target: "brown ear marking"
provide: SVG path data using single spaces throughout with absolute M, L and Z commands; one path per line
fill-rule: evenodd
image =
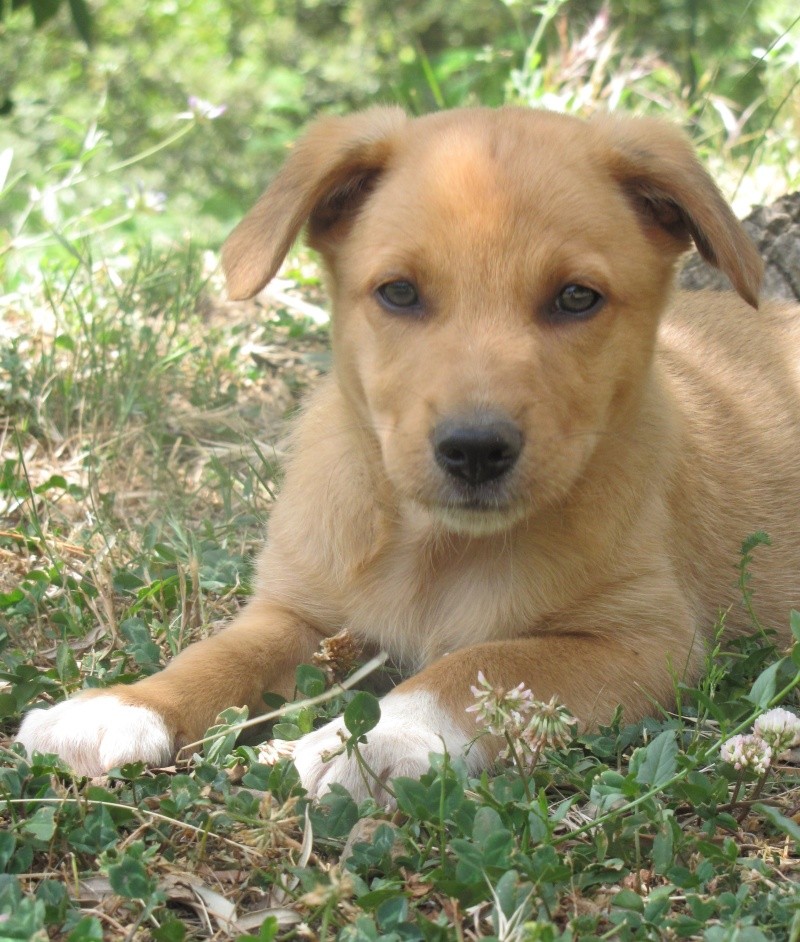
M 682 131 L 664 121 L 646 118 L 629 118 L 605 115 L 592 119 L 590 126 L 596 130 L 607 165 L 641 216 L 645 225 L 655 225 L 672 237 L 680 246 L 688 247 L 690 239 L 704 258 L 728 276 L 739 295 L 757 309 L 764 264 L 747 234 L 709 175 L 699 162 L 689 141 Z
M 272 183 L 229 236 L 222 249 L 222 263 L 230 296 L 234 301 L 252 297 L 272 279 L 304 224 L 310 221 L 312 233 L 322 234 L 367 193 L 371 182 L 386 165 L 396 145 L 400 131 L 408 119 L 402 109 L 377 107 L 346 117 L 328 117 L 316 120 L 296 145 Z
M 314 244 L 322 239 L 328 231 L 344 219 L 353 214 L 373 187 L 380 172 L 380 167 L 367 169 L 348 178 L 342 184 L 331 189 L 312 210 L 308 222 L 309 242 Z

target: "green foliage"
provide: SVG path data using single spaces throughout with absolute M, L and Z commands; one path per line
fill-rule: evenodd
M 273 916 L 269 916 L 261 925 L 258 935 L 249 935 L 251 934 L 237 936 L 236 942 L 272 942 L 276 938 L 279 927 L 277 920 Z
M 718 760 L 720 741 L 750 728 L 755 714 L 778 703 L 792 704 L 798 669 L 797 645 L 784 657 L 773 647 L 769 626 L 760 626 L 748 576 L 764 538 L 756 536 L 744 545 L 738 581 L 755 630 L 751 638 L 727 639 L 722 619 L 705 677 L 696 689 L 682 687 L 680 713 L 628 726 L 618 721 L 540 756 L 533 769 L 506 767 L 471 779 L 461 758 L 436 756 L 421 779 L 399 778 L 388 784 L 398 808 L 391 818 L 370 798 L 358 804 L 340 785 L 309 806 L 289 759 L 262 765 L 257 751 L 236 741 L 245 712 L 226 710 L 188 766 L 153 774 L 137 763 L 115 771 L 103 782 L 78 782 L 52 757 L 25 758 L 12 749 L 0 761 L 3 829 L 0 833 L 0 910 L 5 938 L 98 939 L 105 930 L 94 911 L 108 905 L 125 927 L 151 925 L 155 939 L 177 940 L 198 935 L 182 881 L 232 870 L 231 884 L 193 884 L 216 927 L 244 895 L 282 913 L 235 931 L 237 938 L 284 938 L 294 930 L 286 912 L 295 912 L 323 938 L 451 939 L 467 908 L 476 907 L 483 937 L 549 939 L 697 937 L 783 939 L 800 918 L 786 880 L 773 878 L 783 854 L 796 854 L 797 830 L 789 797 L 799 781 L 790 768 L 766 778 Z M 220 385 L 244 386 L 246 378 L 228 353 L 242 340 L 232 323 L 205 341 L 192 326 L 197 297 L 206 284 L 181 254 L 146 258 L 114 277 L 77 264 L 50 272 L 50 293 L 59 296 L 58 345 L 45 346 L 44 365 L 23 337 L 2 395 L 20 421 L 17 447 L 0 468 L 0 496 L 13 511 L 0 539 L 5 554 L 22 548 L 26 563 L 16 584 L 0 595 L 0 705 L 10 731 L 22 711 L 39 698 L 56 699 L 81 684 L 104 685 L 154 671 L 203 627 L 203 611 L 220 617 L 242 591 L 242 527 L 257 530 L 248 492 L 239 485 L 249 465 L 229 466 L 226 497 L 193 518 L 187 493 L 170 499 L 170 515 L 132 531 L 103 489 L 117 487 L 116 455 L 129 462 L 130 423 L 149 444 L 153 467 L 175 452 L 182 434 L 165 418 L 176 391 L 207 400 Z M 360 749 L 379 719 L 379 702 L 368 692 L 344 691 L 325 703 L 290 703 L 271 734 L 292 740 L 342 711 L 349 736 L 345 745 L 371 780 Z M 80 484 L 69 470 L 32 477 L 31 450 L 88 431 L 100 446 Z M 304 664 L 296 671 L 297 696 L 319 698 L 328 682 L 320 667 Z M 743 851 L 745 828 L 759 832 L 758 852 Z M 104 359 L 120 364 L 117 377 L 94 376 Z M 70 892 L 76 879 L 86 881 L 86 899 Z M 800 636 L 800 614 L 792 614 L 792 631 Z M 365 819 L 373 829 L 353 838 Z M 165 279 L 182 300 L 173 303 Z M 52 862 L 70 860 L 69 873 Z M 335 863 L 348 840 L 348 857 Z
M 354 741 L 358 741 L 376 726 L 380 718 L 380 708 L 377 698 L 368 692 L 360 691 L 351 700 L 344 712 L 344 722 Z
M 93 13 L 96 42 L 90 51 L 63 26 L 68 5 L 85 35 L 84 0 L 30 0 L 40 29 L 33 33 L 26 13 L 7 15 L 0 30 L 0 87 L 9 90 L 0 115 L 0 260 L 4 241 L 29 252 L 48 239 L 55 245 L 59 234 L 73 242 L 90 232 L 100 242 L 119 229 L 138 236 L 179 236 L 190 219 L 196 241 L 215 245 L 271 175 L 300 126 L 318 112 L 345 112 L 380 102 L 396 102 L 415 113 L 464 104 L 526 103 L 586 114 L 600 107 L 664 113 L 688 125 L 711 157 L 724 152 L 729 164 L 769 159 L 789 184 L 797 172 L 797 136 L 790 104 L 800 77 L 793 8 L 787 0 L 771 0 L 723 6 L 703 0 L 640 0 L 602 5 L 596 0 L 547 0 L 532 4 L 509 0 L 471 0 L 457 5 L 424 0 L 398 6 L 375 0 L 320 3 L 315 0 L 267 0 L 253 7 L 225 0 L 99 5 Z M 5 258 L 13 275 L 21 260 Z
M 32 14 L 34 27 L 38 29 L 51 20 L 64 5 L 61 0 L 0 0 L 0 22 L 13 11 L 29 8 Z M 71 18 L 77 32 L 86 45 L 90 47 L 92 40 L 92 33 L 93 19 L 89 9 L 84 0 L 67 0 Z
M 791 887 L 771 877 L 787 847 L 795 848 L 799 833 L 786 797 L 799 782 L 791 769 L 767 778 L 740 773 L 718 759 L 720 741 L 749 728 L 755 715 L 778 703 L 792 703 L 798 678 L 797 649 L 781 657 L 763 627 L 750 638 L 728 641 L 722 630 L 705 679 L 696 689 L 681 689 L 681 714 L 626 727 L 621 721 L 540 756 L 533 769 L 503 768 L 471 779 L 459 758 L 436 756 L 421 779 L 398 778 L 389 784 L 398 808 L 391 820 L 370 798 L 358 805 L 340 785 L 309 806 L 290 760 L 261 765 L 254 750 L 235 742 L 244 711 L 226 710 L 189 767 L 154 774 L 135 764 L 115 771 L 102 783 L 79 783 L 51 757 L 23 758 L 18 751 L 6 753 L 0 766 L 4 829 L 0 834 L 0 901 L 5 937 L 95 939 L 104 935 L 93 907 L 108 904 L 127 927 L 149 924 L 159 939 L 183 939 L 197 932 L 179 887 L 207 869 L 235 871 L 236 896 L 269 901 L 280 892 L 282 916 L 265 915 L 256 928 L 234 932 L 242 940 L 283 938 L 293 931 L 285 913 L 294 909 L 322 938 L 449 940 L 468 907 L 476 907 L 484 938 L 554 939 L 699 937 L 784 939 L 800 917 Z M 103 683 L 155 669 L 164 653 L 179 647 L 174 630 L 194 592 L 212 606 L 214 597 L 237 589 L 237 563 L 224 541 L 187 537 L 184 526 L 147 531 L 137 554 L 103 581 L 89 571 L 78 579 L 60 553 L 53 507 L 67 499 L 88 505 L 92 493 L 51 475 L 43 488 L 31 487 L 20 462 L 5 467 L 4 493 L 19 504 L 15 537 L 34 551 L 46 546 L 48 564 L 3 599 L 10 630 L 2 648 L 5 713 L 13 717 L 42 694 L 55 696 L 81 682 Z M 343 709 L 350 750 L 370 780 L 359 750 L 380 718 L 378 702 L 370 693 L 348 691 L 323 704 L 294 703 L 272 732 L 294 738 Z M 115 644 L 92 655 L 76 644 L 91 629 L 98 600 L 111 587 L 117 612 Z M 55 641 L 50 665 L 38 671 L 25 662 L 18 635 L 27 621 L 38 621 Z M 304 664 L 295 675 L 299 696 L 320 697 L 327 680 L 319 667 Z M 86 904 L 67 891 L 78 874 L 101 900 Z M 745 544 L 740 574 L 743 591 L 749 585 L 746 575 L 762 540 Z M 219 906 L 219 887 L 194 883 L 213 914 Z M 740 850 L 744 827 L 761 831 L 758 853 Z M 360 839 L 350 837 L 365 818 L 375 823 Z M 331 868 L 349 837 L 352 843 L 347 859 Z M 51 864 L 69 858 L 70 875 Z M 793 631 L 800 634 L 800 614 L 792 614 Z

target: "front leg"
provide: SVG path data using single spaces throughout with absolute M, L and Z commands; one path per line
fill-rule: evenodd
M 340 747 L 344 726 L 340 718 L 299 740 L 294 758 L 304 786 L 313 797 L 323 794 L 334 782 L 344 785 L 358 800 L 371 793 L 378 799 L 385 798 L 381 784 L 396 776 L 418 777 L 429 768 L 429 752 L 465 755 L 468 769 L 473 775 L 493 762 L 502 744 L 498 737 L 482 736 L 472 713 L 466 711 L 475 698 L 471 691 L 481 670 L 490 684 L 508 690 L 523 681 L 538 701 L 555 696 L 586 728 L 609 722 L 619 704 L 623 705 L 626 722 L 635 722 L 659 705 L 674 701 L 673 677 L 696 677 L 699 651 L 695 653 L 686 632 L 682 644 L 672 632 L 622 641 L 599 635 L 553 632 L 530 638 L 480 644 L 447 655 L 396 688 L 381 701 L 382 718 L 360 750 L 379 782 L 366 782 L 355 761 L 343 753 L 326 762 L 323 755 Z
M 117 685 L 102 690 L 84 690 L 49 710 L 32 710 L 25 716 L 17 738 L 30 754 L 34 751 L 56 753 L 77 773 L 93 776 L 130 761 L 140 761 L 157 766 L 168 764 L 183 745 L 199 740 L 221 711 L 231 706 L 247 706 L 252 717 L 266 710 L 262 695 L 267 690 L 290 698 L 294 690 L 295 666 L 310 659 L 322 638 L 316 630 L 282 608 L 254 599 L 229 626 L 218 634 L 188 647 L 162 671 L 130 685 Z

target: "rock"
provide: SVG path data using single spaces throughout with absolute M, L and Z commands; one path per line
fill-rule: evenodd
M 761 297 L 800 300 L 800 191 L 782 197 L 770 205 L 756 207 L 743 221 L 743 225 L 758 248 L 765 262 L 765 272 Z M 707 288 L 718 290 L 730 290 L 731 286 L 726 276 L 705 262 L 696 251 L 687 256 L 680 273 L 679 282 L 682 288 L 692 290 Z

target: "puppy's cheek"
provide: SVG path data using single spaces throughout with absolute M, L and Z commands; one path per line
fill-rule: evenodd
M 381 461 L 384 470 L 393 488 L 398 494 L 415 499 L 424 498 L 433 499 L 441 485 L 442 473 L 436 463 L 431 440 L 431 431 L 433 420 L 427 409 L 413 407 L 406 393 L 407 382 L 404 378 L 402 386 L 403 394 L 391 396 L 392 407 L 379 408 L 374 406 L 370 408 L 371 423 L 380 445 Z M 404 407 L 399 411 L 394 404 L 399 402 Z
M 416 499 L 424 498 L 433 499 L 438 492 L 441 482 L 441 472 L 437 469 L 429 443 L 425 440 L 421 445 L 411 437 L 396 433 L 385 437 L 381 444 L 383 466 L 387 476 L 396 493 L 407 498 Z
M 57 754 L 78 775 L 97 776 L 112 768 L 134 761 L 140 761 L 152 766 L 161 766 L 171 761 L 175 744 L 162 717 L 150 708 L 125 703 L 113 695 L 83 697 L 79 695 L 46 710 L 33 710 L 25 716 L 17 737 L 31 757 L 33 752 Z
M 434 695 L 424 691 L 390 694 L 381 701 L 381 721 L 366 737 L 367 742 L 359 746 L 364 761 L 374 775 L 360 767 L 354 755 L 348 756 L 343 748 L 343 740 L 348 734 L 341 717 L 300 739 L 296 744 L 294 760 L 303 785 L 311 797 L 322 797 L 334 783 L 344 786 L 357 802 L 372 794 L 380 803 L 391 799 L 382 786 L 393 778 L 403 776 L 418 778 L 429 769 L 431 753 L 459 756 L 466 755 L 468 768 L 475 773 L 485 764 L 483 752 L 478 743 L 469 748 L 471 740 Z

